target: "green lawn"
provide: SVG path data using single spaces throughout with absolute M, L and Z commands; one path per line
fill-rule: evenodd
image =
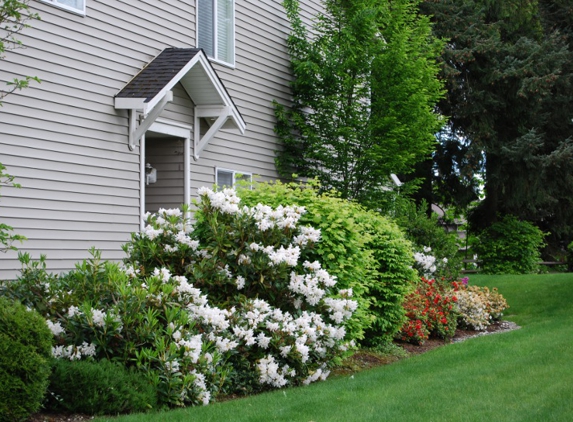
M 151 422 L 162 421 L 330 421 L 488 421 L 573 421 L 573 274 L 547 274 L 522 276 L 470 276 L 470 283 L 497 287 L 506 298 L 510 306 L 505 318 L 523 326 L 520 330 L 476 338 L 444 347 L 382 367 L 300 388 L 289 389 L 207 406 L 160 413 L 99 420 Z

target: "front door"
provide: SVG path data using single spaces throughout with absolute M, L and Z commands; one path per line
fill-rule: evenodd
M 156 212 L 161 208 L 180 208 L 185 201 L 184 196 L 184 143 L 182 139 L 170 136 L 152 134 L 148 131 L 145 138 L 145 155 L 146 173 L 154 177 L 146 177 L 145 198 L 145 210 L 152 213 Z

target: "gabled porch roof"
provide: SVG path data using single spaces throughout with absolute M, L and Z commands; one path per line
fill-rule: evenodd
M 195 105 L 195 146 L 200 150 L 195 152 L 196 157 L 213 135 L 220 129 L 237 129 L 243 134 L 246 128 L 246 124 L 239 111 L 202 49 L 196 48 L 166 48 L 141 71 L 114 97 L 115 109 L 128 109 L 132 111 L 130 121 L 130 149 L 137 142 L 165 107 L 172 99 L 172 89 L 177 83 L 181 84 Z M 198 123 L 201 117 L 209 118 L 212 123 L 210 129 L 200 140 Z M 136 112 L 142 113 L 145 118 L 136 129 L 135 117 Z

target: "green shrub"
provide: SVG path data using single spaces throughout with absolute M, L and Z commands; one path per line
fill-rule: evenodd
M 488 274 L 519 274 L 536 273 L 540 271 L 541 249 L 544 245 L 545 234 L 537 227 L 526 221 L 521 221 L 510 215 L 506 215 L 500 220 L 478 234 L 472 247 L 481 262 L 480 267 L 482 272 Z
M 48 390 L 46 408 L 50 410 L 95 415 L 112 415 L 133 412 L 143 412 L 156 407 L 157 398 L 156 392 L 144 374 L 126 368 L 120 364 L 105 360 L 99 361 L 81 361 L 55 360 Z
M 429 218 L 426 212 L 427 204 L 423 203 L 418 207 L 411 200 L 403 199 L 396 205 L 395 219 L 407 238 L 413 243 L 418 255 L 416 267 L 424 277 L 435 278 L 438 282 L 442 278 L 453 281 L 459 277 L 462 267 L 462 259 L 458 254 L 460 243 L 457 233 L 448 233 L 440 223 L 438 215 L 433 212 Z
M 261 202 L 275 206 L 289 204 L 304 206 L 308 212 L 301 217 L 301 222 L 321 230 L 321 242 L 304 257 L 310 261 L 319 260 L 327 271 L 338 278 L 338 286 L 352 289 L 359 304 L 359 308 L 355 315 L 346 325 L 352 337 L 359 339 L 366 345 L 375 345 L 390 341 L 404 320 L 403 299 L 409 291 L 410 282 L 416 278 L 411 268 L 413 264 L 411 246 L 395 224 L 380 214 L 366 209 L 352 201 L 344 200 L 331 193 L 319 193 L 315 182 L 304 184 L 274 182 L 276 183 L 257 183 L 251 188 L 239 191 L 243 202 L 251 206 Z
M 48 378 L 50 371 L 50 359 L 52 344 L 52 335 L 44 319 L 36 312 L 28 309 L 19 303 L 0 296 L 0 421 L 16 421 L 25 420 L 40 408 L 48 383 Z

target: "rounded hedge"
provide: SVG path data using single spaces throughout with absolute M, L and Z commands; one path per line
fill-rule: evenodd
M 52 340 L 53 336 L 44 319 L 35 311 L 29 310 L 21 304 L 0 296 L 0 421 L 21 421 L 26 419 L 40 408 L 47 388 L 50 371 Z
M 522 221 L 511 215 L 506 215 L 479 234 L 475 243 L 472 247 L 477 254 L 481 262 L 480 267 L 482 272 L 486 274 L 526 274 L 539 272 L 541 259 L 541 249 L 544 245 L 544 238 L 546 234 L 530 222 Z
M 96 361 L 71 361 L 63 359 L 55 361 L 47 396 L 47 409 L 94 415 L 112 415 L 124 413 L 141 412 L 157 407 L 157 395 L 155 390 L 143 373 L 128 369 L 123 365 L 106 360 Z

